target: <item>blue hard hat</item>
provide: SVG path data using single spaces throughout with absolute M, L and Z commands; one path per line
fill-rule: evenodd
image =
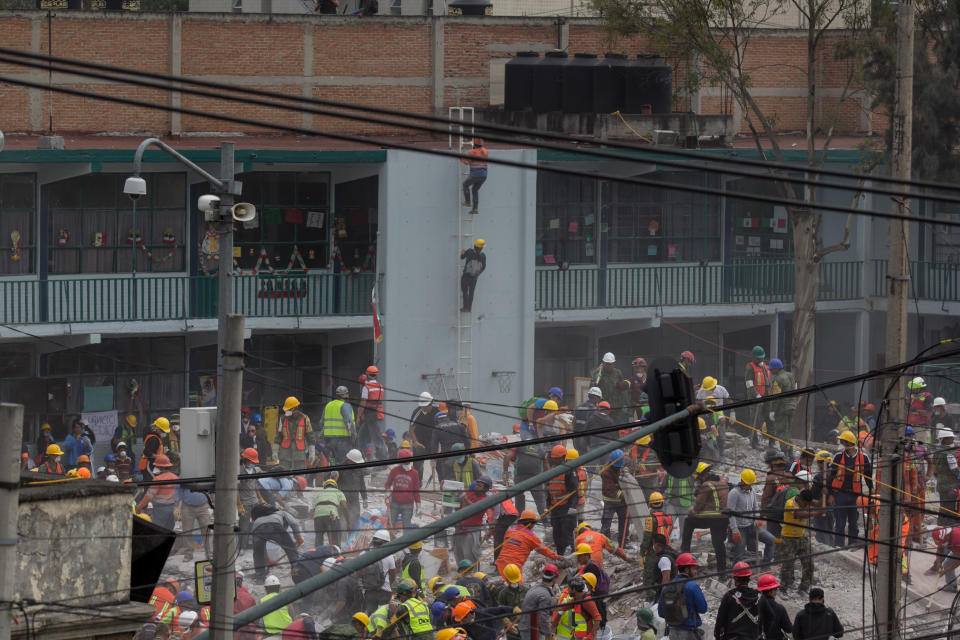
M 915 431 L 912 426 L 906 426 L 905 428 L 904 435 L 907 436 L 913 436 L 915 435 Z
M 385 435 L 390 438 L 395 438 L 395 434 L 396 435 L 394 430 L 390 428 L 389 428 L 385 431 Z
M 487 475 L 484 475 L 480 477 L 474 482 L 480 482 L 486 484 L 487 486 L 492 488 L 493 484 L 491 477 Z
M 784 369 L 783 364 L 781 360 L 777 358 L 772 358 L 769 363 L 769 369 Z
M 177 593 L 175 600 L 177 602 L 188 602 L 193 600 L 193 595 L 188 591 L 184 590 Z
M 613 466 L 618 468 L 624 466 L 626 459 L 624 453 L 621 449 L 616 449 L 609 454 L 609 460 Z
M 258 414 L 253 414 L 251 418 L 251 422 L 256 423 L 262 423 L 263 421 L 262 415 L 257 413 Z
M 557 387 L 552 387 L 554 388 L 549 389 L 548 394 L 551 395 L 557 396 L 558 398 L 562 400 L 563 398 L 563 391 L 561 388 Z
M 107 462 L 115 462 L 116 460 L 115 456 L 112 454 L 106 454 L 104 457 L 104 461 Z
M 440 600 L 441 599 L 446 602 L 453 598 L 459 597 L 461 591 L 455 586 L 448 586 L 441 594 Z

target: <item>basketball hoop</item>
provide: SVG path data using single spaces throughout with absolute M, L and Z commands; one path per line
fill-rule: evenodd
M 511 385 L 516 372 L 512 371 L 500 370 L 502 371 L 493 371 L 492 376 L 497 380 L 499 391 L 502 393 L 509 393 L 511 389 Z

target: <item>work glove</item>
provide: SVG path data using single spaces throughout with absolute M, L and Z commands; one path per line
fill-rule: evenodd
M 518 614 L 523 612 L 521 611 L 523 611 L 521 607 L 517 606 L 515 606 L 513 610 L 513 612 Z
M 179 507 L 175 507 L 174 513 L 175 521 L 180 521 L 181 519 L 181 510 Z
M 778 545 L 782 545 L 783 543 L 783 539 L 781 538 L 775 538 L 774 542 Z
M 237 511 L 239 515 L 244 515 L 246 511 L 242 504 L 237 506 Z
M 734 531 L 731 535 L 731 540 L 736 544 L 738 544 L 742 542 L 742 536 L 740 532 L 738 531 Z

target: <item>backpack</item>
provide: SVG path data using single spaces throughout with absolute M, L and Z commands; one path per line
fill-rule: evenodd
M 776 491 L 770 502 L 763 512 L 764 517 L 768 522 L 768 529 L 774 536 L 779 537 L 782 527 L 785 505 L 789 491 L 790 485 L 784 483 Z
M 520 419 L 525 421 L 527 416 L 527 411 L 530 405 L 531 405 L 540 399 L 539 397 L 535 396 L 524 401 L 520 406 L 518 412 Z
M 386 577 L 382 565 L 382 560 L 379 560 L 366 566 L 360 571 L 360 584 L 364 591 L 376 591 L 381 590 Z
M 661 605 L 664 619 L 668 625 L 679 626 L 685 624 L 690 615 L 686 600 L 685 590 L 686 580 L 675 580 L 663 586 L 661 594 Z
M 597 583 L 594 589 L 594 593 L 600 595 L 604 595 L 609 592 L 610 578 L 604 569 L 594 562 L 591 561 L 586 567 L 585 572 L 593 573 L 597 578 Z

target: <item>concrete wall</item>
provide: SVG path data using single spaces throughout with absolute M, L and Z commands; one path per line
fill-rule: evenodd
M 386 386 L 417 392 L 429 387 L 422 374 L 453 373 L 457 364 L 457 321 L 461 319 L 459 281 L 463 263 L 459 260 L 457 215 L 459 191 L 459 163 L 434 156 L 390 151 L 381 180 L 381 199 L 380 220 L 381 248 L 378 269 L 384 275 L 385 340 L 380 346 Z M 488 180 L 480 192 L 480 214 L 473 217 L 473 238 L 485 238 L 488 264 L 477 285 L 472 314 L 462 314 L 462 320 L 472 322 L 472 388 L 467 397 L 518 405 L 524 392 L 532 387 L 533 364 L 535 173 L 490 166 Z M 481 431 L 508 431 L 516 419 L 478 414 Z M 536 161 L 533 150 L 491 151 L 491 155 L 529 163 Z M 516 371 L 510 392 L 501 392 L 492 371 Z M 388 403 L 390 412 L 409 417 L 414 405 L 407 403 Z M 397 420 L 390 425 L 402 430 L 406 425 Z M 473 245 L 473 239 L 465 238 L 462 246 Z M 516 411 L 502 410 L 511 417 Z

